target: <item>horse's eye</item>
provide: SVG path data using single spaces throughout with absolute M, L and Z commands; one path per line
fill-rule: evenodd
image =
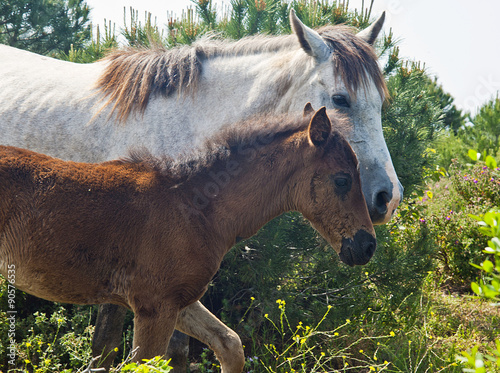
M 350 107 L 350 104 L 348 99 L 346 96 L 338 94 L 339 95 L 333 95 L 332 97 L 332 101 L 334 104 L 335 105 L 339 107 L 348 108 Z

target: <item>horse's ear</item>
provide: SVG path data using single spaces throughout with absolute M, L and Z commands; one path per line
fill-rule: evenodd
M 294 10 L 292 8 L 290 11 L 290 23 L 293 31 L 297 36 L 300 44 L 302 48 L 306 53 L 315 58 L 321 61 L 325 60 L 331 55 L 331 50 L 320 35 L 315 31 L 311 29 L 302 23 L 296 15 Z
M 383 26 L 385 19 L 385 10 L 380 17 L 373 23 L 370 26 L 363 30 L 358 33 L 357 32 L 357 36 L 361 38 L 371 45 L 373 45 L 381 30 Z
M 311 103 L 309 102 L 307 102 L 303 110 L 303 116 L 304 118 L 309 116 L 316 111 L 313 108 Z
M 308 129 L 309 140 L 314 146 L 319 147 L 323 146 L 327 141 L 331 131 L 332 127 L 331 122 L 326 112 L 326 108 L 322 107 L 314 114 L 310 121 Z

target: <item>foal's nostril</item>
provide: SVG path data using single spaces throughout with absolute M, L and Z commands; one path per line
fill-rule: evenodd
M 371 258 L 373 255 L 376 249 L 376 242 L 364 242 L 362 245 L 363 251 L 365 255 L 367 258 Z
M 386 214 L 388 209 L 387 205 L 389 202 L 391 198 L 388 192 L 382 191 L 383 192 L 379 192 L 376 196 L 375 205 L 377 211 L 380 215 L 384 215 Z
M 377 242 L 375 237 L 371 234 L 362 229 L 355 234 L 353 242 L 354 244 L 351 254 L 353 258 L 353 264 L 359 265 L 363 265 L 367 263 L 373 256 L 375 252 Z

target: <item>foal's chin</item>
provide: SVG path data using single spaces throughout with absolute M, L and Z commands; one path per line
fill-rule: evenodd
M 374 236 L 364 230 L 359 230 L 353 238 L 343 238 L 341 249 L 339 255 L 340 259 L 346 264 L 350 266 L 359 265 L 366 265 L 372 257 L 376 249 L 376 240 Z

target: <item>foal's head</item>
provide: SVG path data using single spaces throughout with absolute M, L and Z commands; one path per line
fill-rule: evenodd
M 306 134 L 307 138 L 306 164 L 300 175 L 301 180 L 295 190 L 295 202 L 299 210 L 326 239 L 339 254 L 342 261 L 349 265 L 362 265 L 367 263 L 374 253 L 376 246 L 375 234 L 361 187 L 360 176 L 357 159 L 352 149 L 346 140 L 337 132 L 332 130 L 332 124 L 324 106 L 312 115 Z M 342 117 L 333 119 L 342 122 Z

